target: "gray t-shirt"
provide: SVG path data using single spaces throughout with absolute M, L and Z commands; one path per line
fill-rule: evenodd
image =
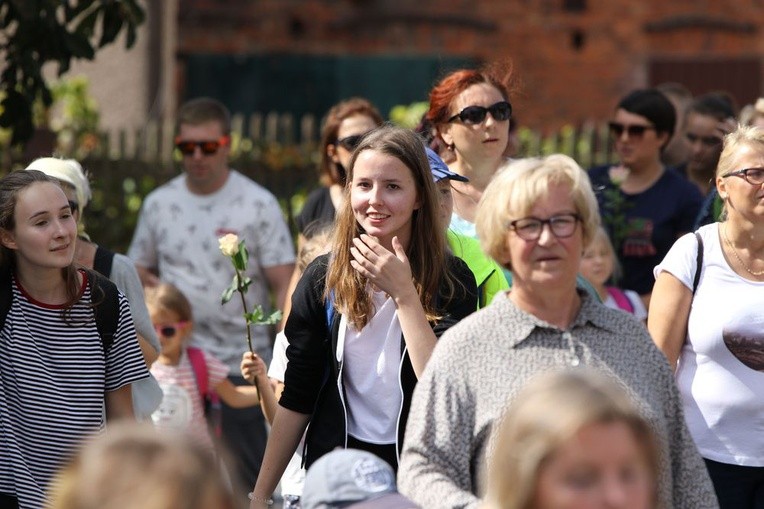
M 294 263 L 294 250 L 291 236 L 276 198 L 268 191 L 250 179 L 232 170 L 224 186 L 217 192 L 207 195 L 192 194 L 187 188 L 184 175 L 180 175 L 151 193 L 144 201 L 128 255 L 137 265 L 157 269 L 161 279 L 178 287 L 191 302 L 194 316 L 194 326 L 191 343 L 204 349 L 224 362 L 233 372 L 238 373 L 242 352 L 246 350 L 246 325 L 240 300 L 236 298 L 221 306 L 221 294 L 233 280 L 234 270 L 230 260 L 219 251 L 218 238 L 231 232 L 245 241 L 249 253 L 247 277 L 252 281 L 247 293 L 247 305 L 251 309 L 258 304 L 269 310 L 269 290 L 263 268 Z M 267 326 L 252 326 L 253 346 L 266 362 L 271 358 L 271 344 Z

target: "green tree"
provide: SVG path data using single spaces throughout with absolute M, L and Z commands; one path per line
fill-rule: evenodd
M 12 130 L 11 144 L 21 144 L 30 138 L 34 130 L 33 105 L 37 98 L 47 107 L 52 103 L 53 98 L 49 87 L 42 74 L 42 67 L 48 62 L 58 64 L 58 77 L 67 72 L 73 59 L 93 59 L 97 50 L 111 43 L 124 31 L 126 35 L 126 47 L 130 48 L 135 43 L 137 27 L 145 20 L 145 12 L 136 0 L 0 0 L 0 50 L 5 56 L 5 66 L 0 77 L 0 109 L 0 126 Z

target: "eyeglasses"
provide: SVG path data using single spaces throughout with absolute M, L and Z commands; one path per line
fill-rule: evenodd
M 625 130 L 628 134 L 628 137 L 633 138 L 641 138 L 647 130 L 653 130 L 656 128 L 650 125 L 634 124 L 629 125 L 615 122 L 609 122 L 608 125 L 610 131 L 615 137 L 620 138 Z
M 154 324 L 154 328 L 157 333 L 158 334 L 164 337 L 173 337 L 177 333 L 178 329 L 187 324 L 187 321 L 183 321 L 170 324 L 165 324 L 161 325 L 157 324 Z
M 701 144 L 707 147 L 714 147 L 719 145 L 722 143 L 722 139 L 714 136 L 700 136 L 693 133 L 688 132 L 684 134 L 688 141 L 693 144 L 700 140 Z
M 557 238 L 567 238 L 573 235 L 581 218 L 578 214 L 560 214 L 544 220 L 532 217 L 524 218 L 509 222 L 509 228 L 513 230 L 522 239 L 528 241 L 534 241 L 539 239 L 545 225 L 549 225 L 552 234 Z
M 221 146 L 228 146 L 230 142 L 230 136 L 226 135 L 216 140 L 195 141 L 175 139 L 175 146 L 183 155 L 190 156 L 194 154 L 197 147 L 199 148 L 204 155 L 211 155 L 216 153 Z
M 351 152 L 359 145 L 365 134 L 360 134 L 356 135 L 352 135 L 338 140 L 334 143 L 340 146 Z
M 725 178 L 734 176 L 742 178 L 747 182 L 752 185 L 758 186 L 764 184 L 764 168 L 747 168 L 728 173 L 722 176 L 722 178 Z
M 506 121 L 510 119 L 512 111 L 511 103 L 505 101 L 501 101 L 487 107 L 474 105 L 466 107 L 459 112 L 448 119 L 447 122 L 450 123 L 458 119 L 463 123 L 469 125 L 476 125 L 482 123 L 485 119 L 488 112 L 495 121 Z
M 68 204 L 72 213 L 79 211 L 79 203 L 76 201 L 72 200 L 68 200 Z

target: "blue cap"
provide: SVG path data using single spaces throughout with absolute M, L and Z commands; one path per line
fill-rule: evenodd
M 429 165 L 433 176 L 433 181 L 437 183 L 442 180 L 447 179 L 465 182 L 469 180 L 468 178 L 450 171 L 446 164 L 437 153 L 428 147 L 425 147 Z

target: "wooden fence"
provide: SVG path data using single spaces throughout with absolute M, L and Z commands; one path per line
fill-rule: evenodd
M 129 244 L 143 198 L 152 190 L 180 173 L 180 159 L 173 146 L 174 126 L 172 122 L 151 123 L 135 131 L 124 130 L 89 138 L 86 155 L 80 147 L 70 147 L 65 152 L 80 160 L 91 175 L 94 197 L 85 215 L 88 232 L 94 240 L 117 251 L 124 252 Z M 319 131 L 318 120 L 312 116 L 297 118 L 290 115 L 272 113 L 265 115 L 256 114 L 247 118 L 236 114 L 232 119 L 232 139 L 231 166 L 267 188 L 279 199 L 290 226 L 294 230 L 294 217 L 299 211 L 308 192 L 318 185 L 316 169 L 319 161 L 318 142 Z M 589 124 L 576 128 L 567 125 L 558 131 L 546 134 L 524 128 L 518 130 L 518 157 L 563 153 L 571 156 L 584 168 L 608 162 L 612 156 L 606 125 Z M 16 159 L 16 167 L 29 162 Z

